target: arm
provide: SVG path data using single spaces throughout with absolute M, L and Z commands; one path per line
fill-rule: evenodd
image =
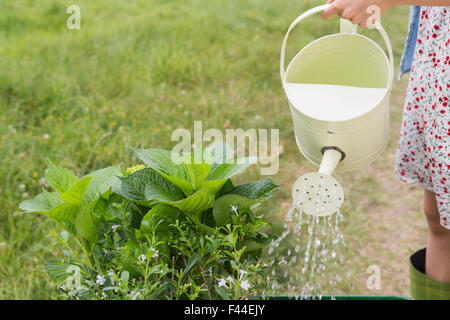
M 384 14 L 388 9 L 394 6 L 405 5 L 432 6 L 450 6 L 450 0 L 328 0 L 328 3 L 332 4 L 328 9 L 324 11 L 322 16 L 326 20 L 336 15 L 346 19 L 351 20 L 353 24 L 358 24 L 363 28 L 367 27 L 367 22 L 372 18 L 373 12 L 367 13 L 367 8 L 374 5 L 380 8 L 380 15 Z
M 450 1 L 448 0 L 391 0 L 389 1 L 393 3 L 392 6 L 405 5 L 430 6 L 450 6 Z

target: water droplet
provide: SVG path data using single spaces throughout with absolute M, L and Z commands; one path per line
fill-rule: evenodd
M 335 215 L 319 216 L 324 207 L 324 199 L 330 195 L 323 193 L 322 185 L 316 185 L 318 192 L 314 193 L 319 198 L 315 200 L 318 215 L 307 215 L 303 220 L 303 213 L 301 209 L 303 196 L 306 196 L 307 191 L 303 190 L 289 210 L 284 220 L 284 230 L 279 238 L 271 242 L 268 253 L 277 263 L 271 261 L 270 265 L 272 269 L 271 275 L 267 279 L 269 291 L 266 295 L 286 295 L 292 298 L 301 299 L 322 299 L 324 292 L 332 289 L 335 293 L 336 284 L 343 281 L 341 275 L 331 271 L 339 270 L 337 263 L 343 263 L 343 257 L 337 259 L 337 245 L 345 245 L 341 225 L 343 219 L 342 215 L 338 210 Z M 302 224 L 306 224 L 306 230 L 302 236 Z M 323 287 L 323 283 L 328 284 Z

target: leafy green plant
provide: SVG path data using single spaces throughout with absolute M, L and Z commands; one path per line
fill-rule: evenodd
M 270 226 L 262 217 L 255 214 L 255 208 L 270 198 L 278 187 L 270 178 L 235 186 L 231 178 L 249 167 L 256 160 L 251 158 L 229 161 L 229 152 L 226 145 L 216 143 L 203 150 L 187 154 L 176 155 L 180 161 L 174 163 L 172 151 L 156 149 L 133 149 L 144 164 L 122 171 L 118 165 L 95 171 L 81 178 L 76 177 L 73 173 L 50 162 L 45 179 L 54 192 L 44 191 L 33 199 L 22 202 L 19 207 L 24 211 L 44 214 L 64 228 L 63 233 L 51 232 L 65 248 L 63 258 L 46 263 L 45 268 L 50 277 L 62 291 L 61 296 L 67 298 L 90 299 L 238 299 L 257 294 L 264 290 L 267 268 L 259 259 L 262 249 L 273 237 L 265 233 Z

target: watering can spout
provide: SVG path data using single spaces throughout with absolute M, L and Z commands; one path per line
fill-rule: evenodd
M 325 147 L 323 148 L 322 149 L 323 157 L 320 165 L 319 172 L 320 173 L 325 174 L 331 176 L 339 162 L 344 159 L 345 155 L 339 148 L 335 147 Z

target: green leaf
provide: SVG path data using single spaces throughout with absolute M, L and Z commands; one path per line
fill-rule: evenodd
M 177 215 L 180 211 L 178 209 L 172 206 L 165 204 L 157 204 L 145 215 L 142 221 L 140 229 L 144 233 L 148 233 L 154 230 L 158 236 L 158 239 L 165 239 L 169 238 L 170 234 L 170 225 L 175 223 Z
M 132 149 L 143 162 L 149 167 L 155 170 L 160 174 L 167 180 L 181 189 L 186 196 L 190 196 L 193 192 L 193 188 L 191 183 L 187 181 L 188 177 L 184 167 L 184 163 L 176 164 L 172 163 L 172 152 L 167 150 L 155 149 Z
M 213 228 L 210 227 L 202 223 L 198 222 L 197 221 L 197 225 L 199 229 L 200 230 L 206 234 L 210 235 L 214 235 L 217 231 L 217 229 Z
M 122 271 L 120 277 L 121 286 L 122 285 L 127 285 L 129 280 L 130 276 L 129 272 L 126 271 Z
M 142 220 L 145 214 L 145 212 L 141 211 L 138 206 L 137 206 L 133 204 L 129 207 L 128 211 L 129 210 L 128 214 L 127 221 L 132 228 L 137 229 L 140 227 L 141 223 Z
M 141 160 L 149 167 L 153 169 L 164 173 L 171 176 L 185 180 L 187 179 L 187 177 L 183 164 L 175 164 L 172 162 L 171 151 L 158 149 L 132 149 Z
M 238 159 L 233 163 L 224 163 L 216 166 L 208 178 L 208 180 L 216 180 L 227 179 L 243 171 L 256 162 L 257 158 L 252 157 L 250 158 Z
M 144 277 L 144 275 L 140 268 L 135 262 L 130 259 L 122 259 L 120 262 L 121 265 L 126 272 L 127 272 L 133 277 L 137 278 Z
M 93 202 L 81 208 L 75 218 L 75 226 L 77 234 L 88 241 L 93 243 L 97 239 L 97 235 L 96 231 L 98 227 L 98 221 L 93 214 L 93 210 L 97 202 Z
M 208 189 L 211 194 L 215 194 L 218 193 L 229 179 L 222 179 L 220 180 L 206 180 L 202 182 L 201 187 Z
M 19 204 L 19 208 L 27 212 L 44 213 L 54 208 L 63 203 L 63 200 L 59 198 L 59 196 L 56 192 L 52 192 L 52 193 L 44 191 L 38 195 L 32 200 L 26 200 Z
M 61 194 L 60 198 L 66 202 L 71 204 L 80 205 L 84 194 L 90 183 L 92 179 L 92 177 L 85 177 L 79 181 L 68 190 L 62 194 Z
M 240 244 L 243 248 L 245 245 L 245 254 L 253 253 L 252 256 L 259 256 L 260 254 L 260 253 L 265 246 L 266 245 L 262 244 L 250 239 L 249 239 L 240 243 Z
M 112 166 L 102 169 L 100 169 L 90 173 L 82 178 L 89 177 L 93 177 L 83 196 L 81 204 L 83 205 L 87 204 L 99 198 L 100 195 L 106 192 L 111 188 L 120 184 L 119 177 L 122 175 L 120 169 L 120 164 Z
M 175 202 L 168 203 L 178 208 L 185 213 L 193 217 L 198 218 L 199 214 L 204 211 L 214 206 L 214 195 L 209 192 L 207 188 L 202 188 L 189 197 L 179 201 Z
M 195 266 L 196 263 L 201 263 L 201 257 L 197 254 L 193 254 L 188 261 L 186 265 L 185 271 L 185 275 L 187 275 L 191 269 Z
M 243 184 L 238 186 L 227 192 L 227 193 L 232 194 L 236 194 L 244 196 L 250 199 L 265 201 L 271 198 L 275 190 L 279 188 L 280 186 L 274 183 L 271 178 L 264 178 L 264 179 L 254 182 Z
M 54 208 L 46 213 L 48 215 L 61 221 L 69 223 L 73 223 L 75 217 L 80 209 L 81 208 L 77 205 L 72 204 L 68 203 L 64 203 Z
M 145 168 L 123 178 L 121 178 L 122 184 L 120 193 L 126 198 L 130 200 L 142 201 L 146 200 L 153 201 L 151 200 L 168 201 L 177 201 L 184 198 L 184 194 L 174 185 L 166 180 L 156 171 L 150 168 Z
M 216 194 L 216 198 L 218 198 L 226 194 L 231 190 L 235 188 L 235 186 L 231 179 L 228 179 Z M 221 181 L 219 180 L 211 180 L 214 181 Z
M 137 260 L 134 255 L 134 252 L 139 249 L 138 243 L 130 239 L 127 242 L 123 248 L 123 254 L 118 256 L 119 264 L 126 271 L 133 277 L 136 278 L 145 277 L 141 269 L 137 264 Z
M 129 200 L 141 201 L 145 200 L 145 187 L 148 183 L 152 182 L 155 178 L 154 170 L 149 168 L 145 168 L 134 173 L 120 178 L 121 182 L 121 187 L 118 191 L 123 197 Z
M 201 153 L 201 150 L 187 155 L 184 166 L 189 179 L 194 189 L 198 189 L 203 182 L 208 176 L 210 172 L 211 168 L 211 164 L 203 162 L 200 163 L 196 163 L 197 159 L 196 158 L 196 154 Z
M 181 189 L 186 196 L 190 196 L 193 192 L 194 190 L 190 182 L 186 181 L 187 180 L 182 179 L 172 176 L 160 171 L 158 171 L 164 178 Z
M 68 190 L 80 180 L 74 173 L 67 169 L 58 166 L 54 164 L 49 160 L 49 166 L 46 173 L 45 178 L 46 181 L 49 185 L 51 187 L 60 194 L 65 192 Z
M 169 190 L 167 189 L 163 186 L 156 183 L 152 183 L 154 184 L 149 184 L 145 186 L 145 196 L 146 200 L 153 201 L 167 202 L 176 201 L 180 200 L 184 198 L 184 194 L 178 189 L 179 192 L 175 192 L 174 190 Z
M 222 299 L 226 300 L 230 300 L 231 298 L 229 296 L 227 291 L 225 287 L 220 287 L 217 285 L 215 285 L 215 289 L 216 291 Z
M 231 221 L 231 215 L 236 215 L 236 213 L 233 209 L 234 206 L 238 212 L 250 208 L 260 201 L 249 199 L 240 195 L 228 194 L 221 197 L 215 201 L 213 212 L 214 218 L 216 222 L 217 226 L 221 226 L 225 225 Z
M 44 268 L 46 272 L 49 276 L 52 281 L 57 285 L 55 286 L 61 286 L 66 281 L 69 276 L 66 271 L 68 264 L 63 264 L 57 261 L 53 260 L 48 262 L 44 263 Z

